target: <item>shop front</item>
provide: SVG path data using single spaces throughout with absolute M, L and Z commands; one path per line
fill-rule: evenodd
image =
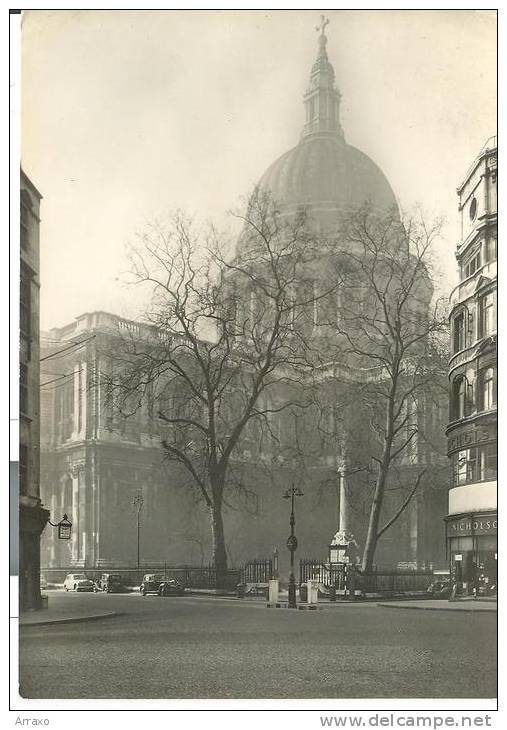
M 454 515 L 446 517 L 446 538 L 447 552 L 450 563 L 450 572 L 456 588 L 456 595 L 467 596 L 497 596 L 497 512 L 477 512 L 468 514 Z

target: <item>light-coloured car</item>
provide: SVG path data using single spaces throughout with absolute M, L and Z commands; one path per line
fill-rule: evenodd
M 94 587 L 94 582 L 86 577 L 85 573 L 73 573 L 67 575 L 65 579 L 63 584 L 65 591 L 75 590 L 76 592 L 81 591 L 93 591 Z

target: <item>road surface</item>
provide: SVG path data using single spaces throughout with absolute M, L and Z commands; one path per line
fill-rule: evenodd
M 492 698 L 496 696 L 496 614 L 406 610 L 379 607 L 372 603 L 356 605 L 330 604 L 318 611 L 267 609 L 264 603 L 190 596 L 161 598 L 157 596 L 53 593 L 50 600 L 72 602 L 93 609 L 122 612 L 116 617 L 75 624 L 21 627 L 20 634 L 20 695 L 29 698 L 459 698 Z

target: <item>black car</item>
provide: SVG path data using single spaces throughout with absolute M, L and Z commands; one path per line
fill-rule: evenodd
M 162 596 L 180 596 L 184 595 L 185 589 L 183 585 L 174 579 L 170 579 L 162 582 L 159 587 L 158 594 Z
M 121 577 L 119 574 L 102 574 L 100 578 L 95 582 L 94 591 L 97 592 L 101 591 L 109 593 L 116 592 L 121 592 L 125 591 L 125 586 Z
M 149 593 L 159 594 L 159 589 L 162 584 L 167 581 L 166 576 L 159 574 L 147 574 L 143 576 L 143 580 L 140 586 L 140 591 L 141 595 L 145 596 Z

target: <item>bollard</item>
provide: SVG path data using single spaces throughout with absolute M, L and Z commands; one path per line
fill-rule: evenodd
M 309 601 L 308 600 L 308 585 L 304 583 L 303 582 L 300 586 L 299 591 L 300 601 L 305 602 Z
M 268 583 L 268 600 L 269 604 L 276 604 L 278 601 L 279 587 L 279 583 L 278 579 L 270 579 Z
M 330 601 L 332 602 L 336 602 L 337 592 L 336 584 L 335 586 L 334 584 L 330 586 L 329 595 Z
M 236 594 L 237 598 L 241 599 L 245 598 L 246 590 L 246 584 L 242 583 L 241 583 L 236 586 Z
M 317 580 L 309 580 L 307 583 L 307 602 L 310 604 L 318 604 L 318 584 L 319 584 Z

